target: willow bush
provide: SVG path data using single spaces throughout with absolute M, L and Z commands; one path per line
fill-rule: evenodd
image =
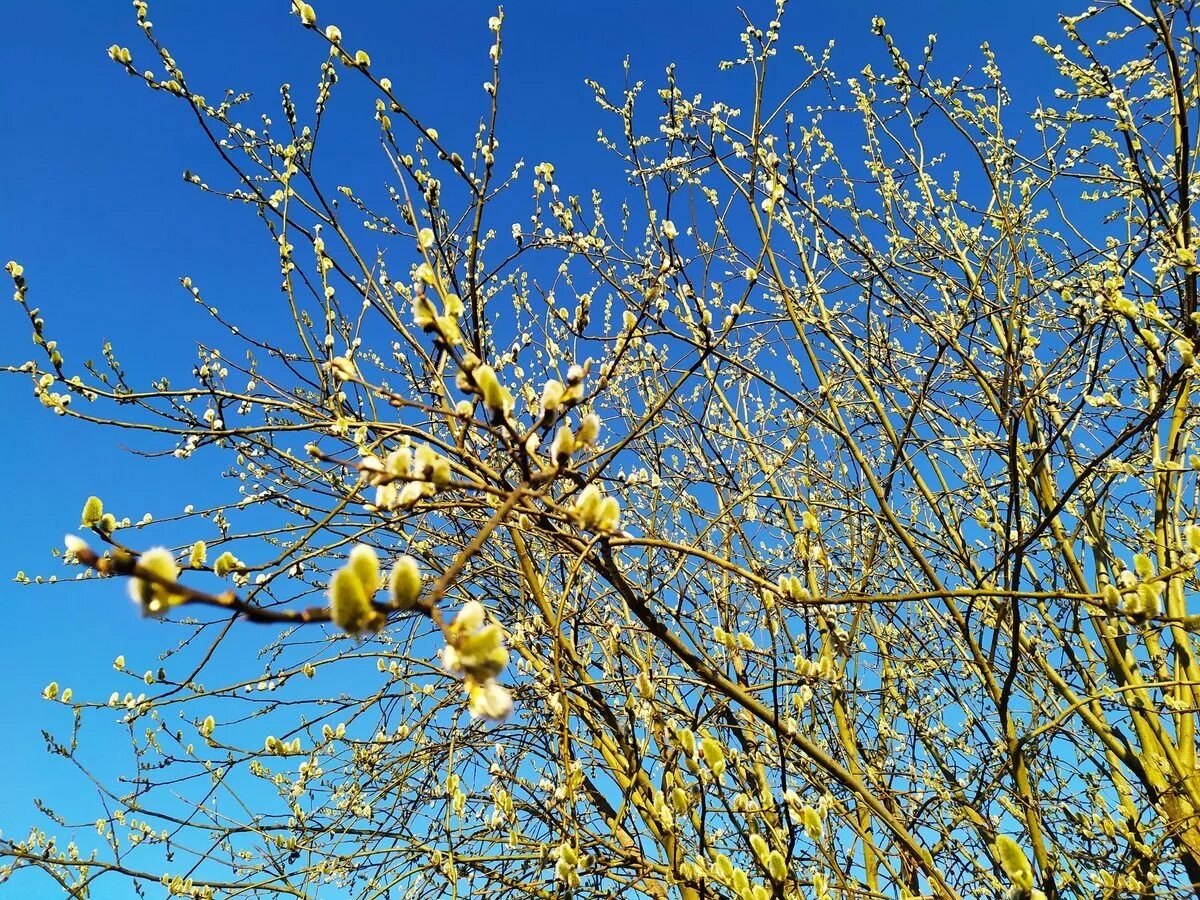
M 189 181 L 259 219 L 278 251 L 280 299 L 271 302 L 272 327 L 247 333 L 188 277 L 181 284 L 225 332 L 219 346 L 199 345 L 194 369 L 131 385 L 112 345 L 88 365 L 69 359 L 34 303 L 37 273 L 7 265 L 40 355 L 12 368 L 52 413 L 117 429 L 186 469 L 217 458 L 225 478 L 205 477 L 187 514 L 136 526 L 90 497 L 60 561 L 115 598 L 122 579 L 145 614 L 170 621 L 160 669 L 108 699 L 49 686 L 45 698 L 73 710 L 74 727 L 50 746 L 88 774 L 88 730 L 100 721 L 127 730 L 134 768 L 116 783 L 94 778 L 102 800 L 94 827 L 48 809 L 46 826 L 0 844 L 0 880 L 41 873 L 70 897 L 122 880 L 154 897 L 324 897 L 1053 898 L 1180 896 L 1200 893 L 1200 783 L 1196 755 L 1200 455 L 1192 452 L 1198 326 L 1195 188 L 1198 75 L 1193 0 L 1099 0 L 1038 42 L 1060 73 L 1035 110 L 1013 109 L 999 62 L 985 44 L 975 70 L 942 72 L 933 36 L 923 49 L 900 46 L 874 21 L 889 66 L 836 76 L 831 54 L 789 46 L 782 10 L 741 33 L 742 57 L 721 63 L 734 102 L 692 95 L 668 68 L 660 88 L 592 86 L 623 194 L 560 182 L 552 162 L 527 163 L 499 149 L 504 13 L 491 18 L 490 62 L 477 59 L 486 95 L 473 145 L 455 148 L 419 118 L 361 45 L 305 2 L 292 7 L 321 61 L 312 104 L 284 84 L 278 108 L 234 91 L 203 97 L 137 2 L 143 44 L 110 48 L 114 64 L 194 117 L 217 165 Z M 379 145 L 338 178 L 313 165 L 325 118 L 346 81 L 373 92 Z M 218 648 L 249 633 L 261 652 L 214 670 Z M 798 54 L 807 75 L 796 85 L 771 81 L 777 54 Z M 536 135 L 515 135 L 521 154 L 537 160 Z

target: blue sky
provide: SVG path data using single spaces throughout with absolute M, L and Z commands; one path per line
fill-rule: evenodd
M 110 338 L 135 379 L 188 373 L 194 359 L 193 342 L 210 327 L 177 285 L 185 273 L 204 285 L 207 300 L 239 311 L 245 321 L 271 327 L 278 262 L 254 217 L 185 186 L 181 172 L 216 170 L 212 151 L 179 105 L 147 90 L 108 60 L 105 49 L 116 41 L 146 59 L 147 51 L 128 2 L 41 2 L 5 5 L 7 76 L 0 81 L 0 113 L 8 137 L 0 145 L 0 260 L 19 259 L 50 331 L 75 369 Z M 176 636 L 140 618 L 117 583 L 40 587 L 14 585 L 12 575 L 62 572 L 48 553 L 76 523 L 86 495 L 98 492 L 119 515 L 169 515 L 205 496 L 203 479 L 182 482 L 172 461 L 147 462 L 122 451 L 123 435 L 56 418 L 34 401 L 26 376 L 0 377 L 0 397 L 9 427 L 0 448 L 6 517 L 0 564 L 8 629 L 0 659 L 0 678 L 7 695 L 8 764 L 0 781 L 0 829 L 15 836 L 38 819 L 30 801 L 36 793 L 62 799 L 79 786 L 62 763 L 45 759 L 39 729 L 69 727 L 69 713 L 39 699 L 51 679 L 93 700 L 136 687 L 110 667 L 121 652 L 140 673 Z M 686 3 L 601 3 L 513 2 L 506 6 L 500 160 L 554 161 L 559 179 L 578 190 L 596 183 L 612 198 L 621 190 L 621 170 L 595 143 L 596 128 L 608 125 L 582 80 L 587 76 L 618 88 L 626 54 L 634 77 L 656 87 L 668 62 L 676 62 L 683 92 L 744 101 L 743 75 L 717 72 L 716 61 L 739 54 L 737 3 L 707 1 Z M 978 44 L 986 38 L 996 50 L 1019 108 L 1052 89 L 1050 70 L 1029 36 L 1056 33 L 1055 5 L 1029 0 L 1001 4 L 944 0 L 796 2 L 788 8 L 784 45 L 837 43 L 835 66 L 846 75 L 881 57 L 869 20 L 883 14 L 902 47 L 918 52 L 930 31 L 939 34 L 940 71 L 950 75 L 979 62 Z M 496 7 L 473 0 L 438 4 L 324 1 L 317 13 L 342 27 L 348 47 L 369 49 L 376 72 L 389 75 L 414 110 L 462 151 L 485 107 L 481 83 L 489 77 L 487 18 Z M 149 15 L 192 82 L 211 97 L 227 86 L 256 92 L 251 109 L 276 112 L 280 81 L 307 90 L 326 52 L 288 13 L 288 0 L 234 4 L 159 1 Z M 0 363 L 17 364 L 34 356 L 27 321 L 10 302 L 0 330 Z M 355 171 L 358 154 L 377 154 L 374 139 L 338 141 L 327 147 L 326 172 Z M 124 742 L 118 734 L 112 748 L 93 747 L 101 768 L 120 767 Z M 761 25 L 772 15 L 769 3 L 743 3 Z M 48 883 L 26 882 L 30 898 L 56 896 Z M 777 87 L 787 86 L 791 54 L 780 55 Z

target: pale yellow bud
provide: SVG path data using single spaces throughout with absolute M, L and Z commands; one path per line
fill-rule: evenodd
M 770 875 L 776 882 L 782 882 L 786 880 L 787 874 L 787 866 L 785 857 L 777 850 L 772 850 L 769 855 L 766 861 L 767 868 Z M 765 895 L 769 896 L 769 892 Z
M 352 549 L 348 559 L 348 566 L 358 579 L 367 598 L 372 598 L 382 585 L 379 559 L 375 550 L 370 546 L 359 544 Z
M 704 737 L 700 743 L 700 752 L 705 764 L 715 777 L 720 778 L 726 770 L 726 760 L 724 748 L 719 742 L 710 737 Z
M 510 715 L 513 709 L 513 701 L 510 692 L 505 688 L 494 681 L 488 681 L 482 684 L 471 684 L 468 689 L 468 707 L 472 716 L 493 721 L 502 721 Z
M 671 803 L 676 812 L 680 814 L 686 813 L 691 807 L 691 797 L 689 793 L 677 785 L 671 792 Z
M 64 545 L 68 554 L 77 558 L 83 553 L 89 549 L 88 545 L 84 540 L 73 534 L 68 534 L 64 536 Z
M 589 484 L 580 493 L 573 508 L 574 516 L 584 527 L 588 527 L 595 522 L 596 517 L 601 501 L 601 491 L 595 484 Z
M 143 607 L 143 611 L 149 615 L 161 615 L 171 607 L 182 603 L 184 599 L 182 595 L 172 592 L 164 586 L 146 579 L 135 576 L 130 579 L 129 588 L 131 597 Z M 155 548 L 145 552 L 136 561 L 139 568 L 172 584 L 178 577 L 180 571 L 171 552 L 164 548 Z
M 370 606 L 367 594 L 359 577 L 351 568 L 347 567 L 336 571 L 330 580 L 329 592 L 332 621 L 349 634 L 357 634 L 367 631 L 377 631 L 382 624 L 380 615 Z
M 601 425 L 599 417 L 593 413 L 589 413 L 583 416 L 579 429 L 576 435 L 576 439 L 579 444 L 585 446 L 589 446 L 594 443 L 599 433 Z
M 224 577 L 244 566 L 230 551 L 226 551 L 218 556 L 213 565 L 213 571 L 219 577 Z
M 81 527 L 92 527 L 99 524 L 104 514 L 102 501 L 97 496 L 90 496 L 85 503 L 81 516 Z
M 1120 592 L 1115 585 L 1108 583 L 1103 586 L 1101 593 L 1103 599 L 1106 605 L 1111 608 L 1115 608 L 1119 605 L 1121 598 Z
M 681 748 L 688 757 L 693 756 L 696 751 L 696 747 L 695 734 L 690 729 L 684 728 L 675 729 L 674 735 Z
M 594 530 L 603 533 L 610 533 L 618 530 L 620 518 L 619 502 L 613 497 L 605 497 L 601 502 L 597 512 Z
M 397 561 L 390 578 L 390 591 L 392 605 L 398 609 L 407 611 L 417 608 L 422 586 L 422 578 L 417 560 L 411 556 L 403 555 Z
M 547 413 L 552 413 L 557 411 L 561 405 L 565 389 L 564 385 L 560 382 L 551 378 L 546 383 L 543 388 L 541 399 L 542 409 Z
M 1027 857 L 1019 845 L 1011 838 L 1005 835 L 998 835 L 995 844 L 995 850 L 1002 868 L 1014 886 L 1026 891 L 1032 890 L 1033 885 L 1033 872 Z
M 473 600 L 466 603 L 455 618 L 451 627 L 454 631 L 462 633 L 469 633 L 477 630 L 483 626 L 486 612 L 480 601 Z
M 418 284 L 429 285 L 434 285 L 437 279 L 434 271 L 430 265 L 426 262 L 422 262 L 417 267 L 415 274 L 415 278 Z
M 556 463 L 565 463 L 575 448 L 575 438 L 568 426 L 562 425 L 557 431 L 550 450 L 551 456 Z
M 473 375 L 481 397 L 485 405 L 494 412 L 506 413 L 511 407 L 512 403 L 511 394 L 501 385 L 493 368 L 489 365 L 480 365 L 474 370 Z
M 644 699 L 651 699 L 654 695 L 654 689 L 649 674 L 643 671 L 639 673 L 635 681 L 635 685 L 640 696 Z
M 805 831 L 812 840 L 819 840 L 822 834 L 823 828 L 820 816 L 816 809 L 810 806 L 805 806 L 802 811 L 802 823 Z
M 750 835 L 750 843 L 755 856 L 764 863 L 769 855 L 769 848 L 764 838 L 758 832 Z
M 354 363 L 345 357 L 339 356 L 334 358 L 329 362 L 330 369 L 336 378 L 342 381 L 349 381 L 357 379 L 358 375 Z

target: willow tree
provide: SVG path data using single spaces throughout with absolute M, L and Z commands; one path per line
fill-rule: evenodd
M 128 730 L 136 769 L 101 791 L 96 829 L 50 811 L 46 828 L 3 841 L 1 879 L 38 870 L 76 898 L 109 879 L 192 897 L 670 896 L 683 898 L 1124 897 L 1200 893 L 1200 785 L 1196 757 L 1200 456 L 1192 453 L 1199 244 L 1193 210 L 1198 70 L 1191 0 L 1105 0 L 1062 20 L 1064 44 L 1036 37 L 1062 78 L 1036 110 L 1014 110 L 992 51 L 967 75 L 939 72 L 933 42 L 915 54 L 874 23 L 889 66 L 838 79 L 829 57 L 781 44 L 781 17 L 744 29 L 742 58 L 727 62 L 733 103 L 692 96 L 669 69 L 657 93 L 592 85 L 627 196 L 560 182 L 550 161 L 528 167 L 497 152 L 503 13 L 493 18 L 486 104 L 473 146 L 454 148 L 418 118 L 365 50 L 303 2 L 292 10 L 320 55 L 315 108 L 300 108 L 287 85 L 273 125 L 241 125 L 249 95 L 202 96 L 135 3 L 146 49 L 110 48 L 115 64 L 195 117 L 220 169 L 189 180 L 257 216 L 279 253 L 278 327 L 251 335 L 186 277 L 181 283 L 227 332 L 219 346 L 199 346 L 195 369 L 134 386 L 107 344 L 101 362 L 78 366 L 31 304 L 37 273 L 7 266 L 41 355 L 17 368 L 51 412 L 117 428 L 187 465 L 218 457 L 232 481 L 214 481 L 182 519 L 137 528 L 90 497 L 61 561 L 114 596 L 122 579 L 147 615 L 166 618 L 180 634 L 144 687 L 108 698 L 47 687 L 46 699 L 72 707 L 75 727 L 51 747 L 86 772 L 89 727 L 114 720 Z M 351 78 L 377 95 L 378 162 L 330 182 L 312 169 L 322 118 Z M 772 82 L 777 52 L 799 52 L 808 75 L 797 85 Z M 250 633 L 263 651 L 212 667 L 223 643 Z

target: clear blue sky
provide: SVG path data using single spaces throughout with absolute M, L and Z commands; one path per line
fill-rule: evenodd
M 277 260 L 254 216 L 184 186 L 182 170 L 215 171 L 213 154 L 179 104 L 146 90 L 107 59 L 106 48 L 116 41 L 146 59 L 148 50 L 124 0 L 5 3 L 5 77 L 0 80 L 0 115 L 7 136 L 0 144 L 0 260 L 17 259 L 25 266 L 34 305 L 39 306 L 72 367 L 97 356 L 102 339 L 112 339 L 136 379 L 189 373 L 194 339 L 209 326 L 183 296 L 176 279 L 188 273 L 204 286 L 207 301 L 242 312 L 244 322 L 271 323 L 266 301 L 276 296 Z M 30 801 L 36 793 L 61 801 L 82 785 L 62 763 L 44 758 L 39 728 L 68 729 L 68 710 L 42 702 L 39 692 L 52 678 L 90 700 L 137 687 L 110 667 L 121 652 L 140 673 L 176 638 L 169 629 L 141 620 L 117 583 L 20 588 L 10 580 L 15 573 L 62 573 L 48 553 L 77 523 L 84 497 L 97 492 L 119 515 L 170 515 L 205 494 L 204 484 L 181 484 L 172 462 L 144 463 L 121 450 L 123 435 L 55 418 L 33 400 L 27 378 L 0 377 L 0 399 L 9 424 L 0 448 L 6 518 L 0 559 L 7 630 L 0 654 L 0 682 L 6 690 L 6 766 L 0 780 L 0 828 L 13 837 L 38 819 Z M 736 2 L 609 2 L 597 4 L 519 0 L 507 5 L 500 160 L 552 161 L 572 191 L 598 184 L 612 198 L 621 190 L 621 172 L 593 140 L 605 120 L 582 81 L 588 76 L 617 88 L 627 54 L 635 77 L 655 88 L 667 63 L 676 61 L 683 91 L 744 103 L 743 74 L 716 72 L 716 61 L 739 54 Z M 918 52 L 930 31 L 939 34 L 940 70 L 949 76 L 979 62 L 978 44 L 987 39 L 996 50 L 1019 108 L 1054 86 L 1044 57 L 1029 44 L 1032 34 L 1055 35 L 1058 4 L 1021 0 L 1001 4 L 952 0 L 844 0 L 840 3 L 794 0 L 788 11 L 784 45 L 837 43 L 835 64 L 846 75 L 880 59 L 879 44 L 868 32 L 872 15 L 883 15 L 902 46 Z M 339 24 L 350 48 L 367 48 L 377 73 L 390 75 L 401 98 L 464 154 L 485 100 L 480 85 L 488 76 L 486 19 L 496 8 L 473 0 L 440 4 L 325 0 L 316 4 L 321 19 Z M 227 86 L 256 92 L 251 108 L 277 114 L 279 82 L 308 88 L 326 51 L 288 15 L 289 0 L 248 0 L 239 4 L 159 1 L 149 15 L 191 82 L 212 98 Z M 19 363 L 34 356 L 27 322 L 10 301 L 0 328 L 0 363 Z M 327 147 L 326 171 L 354 170 L 357 154 L 376 154 L 374 140 Z M 101 768 L 121 768 L 124 741 L 92 748 Z M 58 897 L 48 883 L 24 880 L 22 897 Z M 771 4 L 742 0 L 760 25 L 771 17 Z M 787 52 L 778 57 L 777 87 L 795 65 Z

